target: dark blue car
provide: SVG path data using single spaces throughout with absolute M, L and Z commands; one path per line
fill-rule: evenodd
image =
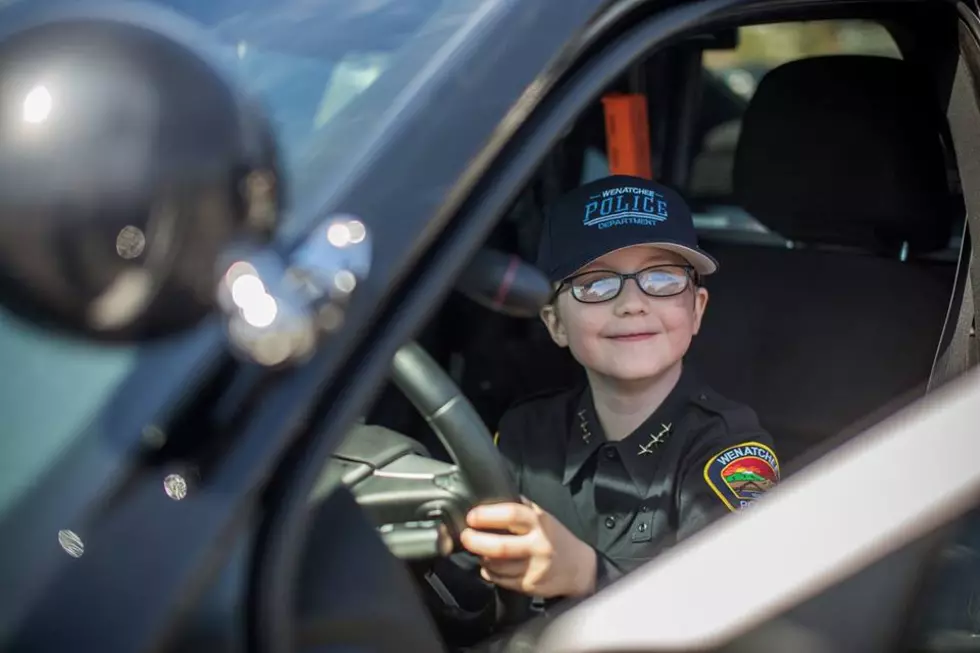
M 14 652 L 535 650 L 574 653 L 617 651 L 980 651 L 980 397 L 975 326 L 980 281 L 974 251 L 980 237 L 980 16 L 968 0 L 244 0 L 63 3 L 13 0 L 0 10 L 0 649 Z M 532 264 L 544 204 L 584 181 L 624 170 L 615 145 L 638 134 L 613 133 L 601 99 L 613 93 L 643 99 L 652 174 L 690 196 L 702 241 L 725 270 L 711 285 L 711 312 L 691 359 L 719 392 L 752 406 L 778 443 L 786 480 L 748 512 L 724 518 L 588 600 L 546 606 L 501 591 L 489 610 L 450 589 L 434 564 L 457 549 L 461 515 L 477 503 L 518 497 L 491 435 L 504 409 L 518 399 L 577 379 L 574 362 L 551 345 L 535 317 L 551 288 Z M 706 53 L 738 51 L 740 28 L 804 21 L 861 22 L 877 33 L 874 49 L 848 40 L 841 51 L 797 58 L 779 93 L 722 81 L 704 65 Z M 893 56 L 879 56 L 882 38 L 895 45 Z

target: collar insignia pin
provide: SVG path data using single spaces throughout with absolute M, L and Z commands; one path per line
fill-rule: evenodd
M 650 434 L 651 439 L 647 444 L 641 445 L 638 454 L 640 456 L 649 454 L 653 454 L 655 449 L 664 442 L 666 438 L 670 433 L 673 424 L 662 424 L 661 430 L 657 435 Z
M 591 433 L 588 428 L 588 423 L 585 417 L 586 410 L 582 408 L 578 413 L 580 420 L 580 425 L 582 432 L 582 438 L 587 445 L 590 441 Z

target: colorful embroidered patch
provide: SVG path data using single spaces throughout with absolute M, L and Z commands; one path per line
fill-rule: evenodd
M 713 456 L 704 467 L 704 478 L 707 483 L 729 509 L 734 511 L 745 507 L 779 482 L 780 472 L 778 459 L 770 448 L 758 442 L 746 442 L 728 448 Z

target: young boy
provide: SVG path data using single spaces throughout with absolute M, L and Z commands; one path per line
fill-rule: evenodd
M 469 528 L 460 535 L 464 547 L 480 559 L 482 577 L 500 587 L 539 597 L 583 596 L 636 567 L 725 511 L 743 508 L 780 480 L 779 463 L 752 410 L 721 397 L 702 384 L 683 360 L 705 312 L 709 295 L 699 280 L 717 270 L 717 262 L 699 248 L 689 208 L 675 191 L 641 178 L 613 176 L 585 185 L 560 200 L 546 216 L 538 263 L 556 286 L 553 301 L 540 314 L 556 345 L 568 348 L 587 373 L 587 386 L 530 400 L 509 410 L 499 423 L 498 448 L 511 462 L 527 502 L 478 506 L 467 515 Z

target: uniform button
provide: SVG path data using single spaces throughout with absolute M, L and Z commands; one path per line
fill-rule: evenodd
M 637 529 L 638 532 L 645 532 L 647 529 L 647 524 L 642 522 L 638 524 Z
M 614 517 L 610 516 L 605 519 L 605 526 L 610 529 L 614 528 L 616 524 L 616 520 Z
M 640 507 L 640 512 L 645 513 L 649 511 L 649 507 L 645 505 L 644 505 Z
M 605 454 L 604 454 L 606 458 L 611 460 L 617 458 L 617 453 L 616 449 L 610 447 L 605 449 Z
M 699 398 L 702 401 L 706 401 L 707 399 L 707 395 L 703 393 L 702 393 Z

